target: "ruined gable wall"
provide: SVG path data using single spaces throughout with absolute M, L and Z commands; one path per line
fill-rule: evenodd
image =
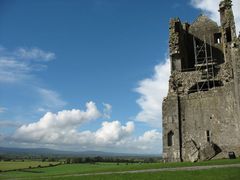
M 193 37 L 194 37 L 198 40 L 204 42 L 205 40 L 208 46 L 212 45 L 212 55 L 214 60 L 217 61 L 218 64 L 220 64 L 224 62 L 224 58 L 222 45 L 222 41 L 221 38 L 218 44 L 216 39 L 216 37 L 219 33 L 221 37 L 221 28 L 217 25 L 218 24 L 207 17 L 207 16 L 202 15 L 197 18 L 197 20 L 190 26 L 189 31 L 189 33 L 191 37 L 191 41 L 193 41 Z M 191 43 L 187 45 L 189 46 L 188 47 L 192 49 L 191 51 L 195 51 L 193 49 L 193 44 Z M 192 54 L 193 53 L 190 54 L 192 59 L 196 59 L 195 58 Z M 211 53 L 209 51 L 208 53 L 209 57 Z

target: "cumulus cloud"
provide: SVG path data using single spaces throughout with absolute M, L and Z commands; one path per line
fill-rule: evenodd
M 45 61 L 49 61 L 55 59 L 56 57 L 55 53 L 51 52 L 47 52 L 42 50 L 38 48 L 18 48 L 15 53 L 16 53 L 16 54 L 19 58 L 28 60 Z
M 218 13 L 219 5 L 219 4 L 221 0 L 191 0 L 191 4 L 196 8 L 200 9 L 205 12 L 208 16 L 214 20 L 219 23 L 220 22 L 219 11 Z M 240 10 L 239 12 L 240 6 L 240 1 L 238 0 L 232 0 L 233 4 L 233 8 L 235 19 L 237 32 L 239 32 L 240 30 Z
M 149 153 L 160 154 L 162 153 L 162 137 L 161 132 L 157 131 L 159 130 L 153 129 L 155 130 L 150 130 L 143 133 L 144 134 L 137 137 L 130 137 L 118 142 L 117 147 L 119 149 L 123 151 L 127 149 L 134 153 L 139 152 L 141 152 L 147 154 Z
M 128 122 L 125 124 L 123 124 L 119 121 L 106 121 L 102 122 L 101 127 L 95 131 L 88 131 L 90 130 L 80 131 L 78 127 L 82 127 L 84 123 L 93 121 L 99 118 L 104 117 L 104 114 L 100 112 L 93 101 L 86 104 L 86 109 L 85 111 L 77 109 L 69 110 L 64 110 L 59 112 L 55 114 L 50 112 L 46 113 L 39 121 L 32 123 L 24 125 L 18 128 L 12 138 L 15 142 L 29 144 L 29 145 L 37 143 L 40 147 L 42 145 L 46 147 L 46 145 L 51 146 L 72 148 L 80 150 L 92 149 L 97 150 L 105 150 L 123 152 L 130 152 L 134 153 L 139 152 L 151 153 L 156 152 L 157 147 L 159 153 L 159 144 L 161 144 L 161 137 L 160 133 L 155 130 L 147 131 L 143 135 L 138 137 L 134 137 L 135 126 L 134 122 Z
M 134 123 L 132 122 L 128 122 L 127 121 L 126 126 L 122 126 L 120 122 L 118 121 L 114 121 L 110 122 L 104 122 L 102 123 L 102 127 L 94 133 L 96 138 L 96 143 L 99 144 L 112 144 L 118 142 L 123 139 L 124 139 L 133 133 L 134 129 Z
M 164 63 L 161 63 L 155 66 L 154 71 L 154 75 L 150 78 L 145 79 L 139 82 L 139 86 L 136 88 L 136 92 L 140 93 L 140 97 L 137 101 L 137 104 L 141 107 L 142 111 L 137 114 L 136 119 L 138 121 L 148 123 L 155 127 L 161 127 L 162 115 L 162 104 L 163 98 L 167 95 L 168 87 L 168 82 L 170 74 L 170 60 L 166 59 Z
M 38 141 L 47 143 L 48 142 L 50 143 L 55 141 L 58 142 L 63 140 L 65 135 L 67 137 L 72 134 L 76 134 L 76 128 L 82 124 L 89 121 L 99 118 L 101 115 L 96 106 L 94 102 L 89 102 L 87 103 L 86 104 L 86 111 L 82 111 L 77 109 L 69 110 L 64 110 L 59 112 L 55 114 L 50 112 L 47 113 L 37 122 L 26 125 L 21 126 L 16 132 L 17 133 L 13 136 L 16 138 L 21 138 L 22 140 L 31 141 Z M 69 142 L 73 139 L 69 138 Z
M 155 152 L 159 152 L 161 151 L 161 147 L 160 149 L 162 142 L 162 134 L 155 129 L 155 130 L 146 131 L 144 134 L 137 139 L 137 144 L 138 148 L 145 150 L 148 150 L 149 148 L 150 147 L 155 148 Z

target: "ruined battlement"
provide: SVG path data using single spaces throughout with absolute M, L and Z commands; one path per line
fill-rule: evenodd
M 169 46 L 171 70 L 171 75 L 169 81 L 169 87 L 168 96 L 164 99 L 163 106 L 163 143 L 164 149 L 163 151 L 165 159 L 169 161 L 195 161 L 199 160 L 210 159 L 219 154 L 218 157 L 227 157 L 227 152 L 234 151 L 239 157 L 240 153 L 240 92 L 240 37 L 237 37 L 231 0 L 223 0 L 219 5 L 220 20 L 221 24 L 219 25 L 205 15 L 200 15 L 192 24 L 186 23 L 182 23 L 179 18 L 174 18 L 170 20 L 169 36 Z

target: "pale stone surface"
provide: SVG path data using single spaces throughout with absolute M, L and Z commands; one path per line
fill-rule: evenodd
M 194 162 L 198 161 L 199 159 L 199 147 L 197 147 L 196 143 L 192 140 L 188 141 L 187 140 L 185 147 L 185 149 L 187 153 L 187 157 L 189 161 Z

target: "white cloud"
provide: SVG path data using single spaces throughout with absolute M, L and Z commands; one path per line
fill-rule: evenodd
M 37 88 L 37 90 L 42 100 L 41 107 L 38 108 L 38 111 L 43 112 L 50 111 L 51 109 L 55 109 L 59 108 L 64 107 L 67 103 L 61 99 L 60 95 L 56 92 L 48 89 L 41 88 Z
M 23 140 L 30 141 L 38 141 L 46 143 L 50 143 L 56 141 L 56 143 L 59 143 L 71 135 L 75 135 L 76 133 L 76 128 L 86 122 L 99 118 L 101 115 L 96 106 L 93 102 L 90 102 L 86 104 L 87 109 L 85 110 L 87 111 L 82 111 L 77 109 L 69 110 L 65 110 L 61 111 L 56 114 L 49 112 L 47 113 L 37 122 L 22 126 L 16 131 L 15 138 L 19 138 Z M 70 138 L 68 139 L 69 143 L 74 139 Z
M 39 121 L 22 126 L 16 130 L 15 134 L 12 136 L 12 140 L 20 144 L 22 143 L 30 145 L 38 143 L 38 146 L 51 147 L 53 146 L 68 149 L 87 150 L 101 150 L 117 152 L 148 153 L 160 152 L 161 134 L 155 130 L 145 132 L 142 136 L 136 137 L 133 136 L 135 127 L 134 122 L 128 122 L 124 125 L 119 121 L 106 121 L 102 122 L 101 127 L 95 131 L 91 131 L 87 130 L 83 131 L 79 131 L 78 128 L 83 126 L 85 122 L 90 122 L 104 116 L 104 114 L 99 111 L 94 102 L 90 102 L 86 104 L 86 111 L 76 109 L 70 110 L 64 110 L 55 114 L 50 112 L 46 113 Z
M 168 58 L 163 64 L 156 65 L 154 69 L 154 75 L 150 78 L 145 79 L 141 81 L 140 80 L 139 87 L 136 88 L 136 92 L 137 92 L 141 95 L 139 99 L 137 101 L 138 105 L 140 106 L 142 110 L 141 112 L 137 114 L 136 119 L 138 121 L 145 122 L 150 124 L 155 127 L 161 127 L 162 117 L 162 103 L 163 99 L 167 94 L 168 88 L 168 84 L 170 73 L 170 63 Z
M 139 153 L 151 154 L 149 153 L 157 154 L 161 154 L 162 152 L 162 136 L 161 132 L 160 132 L 155 129 L 156 130 L 150 130 L 143 133 L 144 134 L 138 137 L 130 137 L 118 142 L 117 147 L 119 149 L 123 151 L 127 149 L 134 153 L 141 152 Z
M 137 144 L 138 148 L 145 150 L 151 149 L 151 148 L 155 149 L 155 152 L 160 152 L 162 148 L 161 149 L 162 139 L 162 134 L 156 130 L 149 130 L 151 131 L 147 131 L 141 136 L 137 139 Z
M 139 140 L 145 143 L 146 142 L 147 143 L 149 141 L 155 141 L 155 139 L 159 139 L 160 135 L 159 131 L 158 133 L 157 130 L 150 130 L 152 131 L 148 131 L 143 134 L 143 136 L 141 136 L 140 135 Z
M 56 55 L 52 52 L 46 52 L 38 48 L 19 48 L 16 50 L 16 54 L 19 58 L 29 60 L 45 61 L 49 61 L 52 60 L 56 58 Z
M 220 16 L 218 11 L 219 9 L 219 4 L 221 0 L 191 0 L 191 4 L 196 8 L 203 10 L 208 16 L 214 20 L 219 23 L 220 21 Z M 237 32 L 237 34 L 240 30 L 240 1 L 238 0 L 232 0 L 233 4 L 233 8 L 235 19 L 236 26 Z
M 111 122 L 104 122 L 102 123 L 102 127 L 94 133 L 96 138 L 96 143 L 99 144 L 112 144 L 118 142 L 123 139 L 124 139 L 133 133 L 134 129 L 134 124 L 135 123 L 131 122 L 126 123 L 126 126 L 121 126 L 121 123 L 118 121 L 115 121 Z

